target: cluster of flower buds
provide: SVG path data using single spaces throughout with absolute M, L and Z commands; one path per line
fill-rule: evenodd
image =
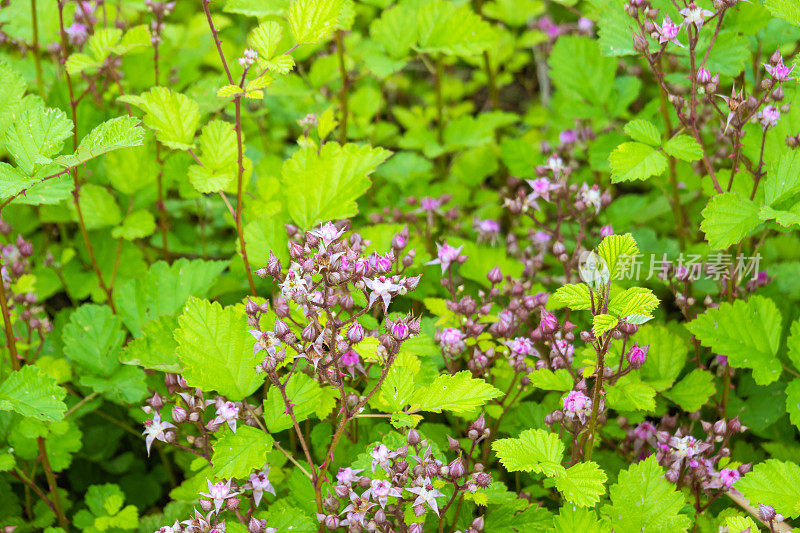
M 207 481 L 208 492 L 198 494 L 202 497 L 199 501 L 202 511 L 195 509 L 192 517 L 181 522 L 176 520 L 171 526 L 164 526 L 158 529 L 155 533 L 224 533 L 228 531 L 225 520 L 220 515 L 226 511 L 233 511 L 238 522 L 246 527 L 249 533 L 277 533 L 277 528 L 268 527 L 266 521 L 252 516 L 252 510 L 257 507 L 264 492 L 275 494 L 274 489 L 267 479 L 270 467 L 266 466 L 262 471 L 251 475 L 249 481 L 241 486 L 232 480 L 216 482 Z M 244 508 L 243 503 L 250 507 Z
M 257 424 L 256 417 L 264 411 L 261 405 L 251 405 L 241 401 L 233 402 L 220 395 L 213 400 L 204 398 L 203 392 L 199 389 L 189 387 L 182 376 L 169 373 L 165 376 L 165 383 L 168 393 L 166 397 L 156 392 L 147 399 L 147 405 L 142 407 L 144 412 L 153 415 L 152 419 L 145 422 L 144 432 L 147 451 L 149 456 L 153 442 L 157 440 L 169 444 L 183 445 L 200 450 L 200 455 L 208 455 L 209 437 L 226 425 L 235 434 L 239 421 L 254 428 Z M 170 422 L 162 418 L 162 412 L 166 407 L 170 408 Z
M 677 416 L 664 415 L 657 426 L 651 422 L 645 421 L 633 427 L 627 427 L 627 420 L 622 419 L 618 422 L 626 429 L 627 438 L 622 447 L 641 460 L 654 452 L 662 467 L 668 468 L 665 477 L 670 482 L 692 487 L 698 487 L 706 493 L 729 490 L 738 479 L 750 470 L 750 464 L 739 464 L 731 462 L 729 443 L 733 436 L 746 430 L 737 417 L 729 420 L 721 419 L 714 422 L 699 421 L 706 438 L 696 438 L 684 428 L 677 428 Z M 691 417 L 699 420 L 699 415 L 695 414 Z
M 24 276 L 30 273 L 31 265 L 29 259 L 33 254 L 33 246 L 31 242 L 25 240 L 22 235 L 18 235 L 14 243 L 7 244 L 0 249 L 0 274 L 5 289 L 6 297 L 10 299 L 9 308 L 33 331 L 38 331 L 40 335 L 50 332 L 53 327 L 51 321 L 46 315 L 43 307 L 39 304 L 37 295 L 33 292 L 14 293 L 15 284 Z M 12 231 L 11 227 L 0 218 L 0 234 L 9 235 Z
M 350 531 L 405 531 L 423 533 L 422 524 L 427 513 L 432 512 L 439 516 L 445 495 L 441 490 L 447 485 L 452 485 L 455 491 L 468 491 L 472 493 L 489 486 L 492 480 L 481 464 L 475 464 L 470 472 L 458 441 L 449 437 L 450 451 L 458 452 L 458 456 L 449 463 L 434 456 L 432 448 L 416 429 L 409 429 L 405 444 L 394 450 L 383 444 L 377 444 L 370 450 L 371 472 L 364 474 L 364 469 L 340 468 L 333 494 L 323 500 L 324 513 L 317 514 L 318 521 L 329 529 L 346 528 Z M 474 520 L 469 531 L 473 533 L 483 531 L 483 518 Z M 417 520 L 410 524 L 406 523 L 406 511 L 410 508 Z
M 175 7 L 175 1 L 168 1 L 168 2 L 156 0 L 145 0 L 144 3 L 148 10 L 156 16 L 156 18 L 162 18 L 167 16 L 173 12 Z
M 242 57 L 238 58 L 238 62 L 242 68 L 246 70 L 250 68 L 256 61 L 258 57 L 257 51 L 251 48 L 248 48 L 244 50 Z
M 315 230 L 302 233 L 290 226 L 289 233 L 294 240 L 290 245 L 291 262 L 286 272 L 276 256 L 271 254 L 265 267 L 255 271 L 260 278 L 271 278 L 281 291 L 273 306 L 276 317 L 272 329 L 264 329 L 260 324 L 262 314 L 268 311 L 267 305 L 248 301 L 246 308 L 252 328 L 250 332 L 257 340 L 254 349 L 256 353 L 263 351 L 266 355 L 256 370 L 266 373 L 273 382 L 277 379 L 277 369 L 286 356 L 287 349 L 308 362 L 320 381 L 338 385 L 348 373 L 351 378 L 364 373 L 359 345 L 365 337 L 375 337 L 379 339 L 378 358 L 384 360 L 397 353 L 400 344 L 420 332 L 420 320 L 409 314 L 391 318 L 387 315 L 392 299 L 415 289 L 419 284 L 420 276 L 404 276 L 403 272 L 412 262 L 399 260 L 408 241 L 408 230 L 404 229 L 392 238 L 392 249 L 386 254 L 365 254 L 366 244 L 357 233 L 345 238 L 345 228 L 328 223 Z M 368 332 L 358 320 L 373 308 L 383 312 L 385 317 L 381 328 Z M 304 323 L 298 322 L 290 313 L 290 303 L 297 305 L 305 318 Z M 368 303 L 364 306 L 357 306 L 355 301 L 362 298 Z

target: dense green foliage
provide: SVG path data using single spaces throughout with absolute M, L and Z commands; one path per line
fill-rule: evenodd
M 5 342 L 0 350 L 0 531 L 189 533 L 298 531 L 649 532 L 788 531 L 800 517 L 800 72 L 793 63 L 800 48 L 800 4 L 793 0 L 496 0 L 144 0 L 0 0 L 0 300 Z

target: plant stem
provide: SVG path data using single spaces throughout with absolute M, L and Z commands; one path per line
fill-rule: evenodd
M 43 99 L 45 98 L 45 94 L 43 76 L 41 64 L 39 41 L 38 16 L 36 4 L 36 0 L 31 0 L 32 35 L 33 39 L 32 46 L 32 50 L 34 58 L 37 85 L 39 96 Z
M 16 347 L 15 339 L 9 313 L 5 288 L 5 282 L 0 279 L 0 307 L 2 311 L 6 338 L 9 351 L 9 355 L 11 362 L 12 369 L 16 371 L 20 369 L 20 363 Z M 2 266 L 2 262 L 0 262 L 0 267 Z
M 584 450 L 584 459 L 587 460 L 591 459 L 593 448 L 593 443 L 595 436 L 596 425 L 599 411 L 599 405 L 602 394 L 603 379 L 605 366 L 605 355 L 609 340 L 604 345 L 600 347 L 597 354 L 597 365 L 596 370 L 597 376 L 594 387 L 592 410 L 587 434 L 586 434 Z
M 341 81 L 341 87 L 339 96 L 341 113 L 340 124 L 340 144 L 346 143 L 347 137 L 348 103 L 349 79 L 346 68 L 345 59 L 345 52 L 343 40 L 343 33 L 340 29 L 335 32 L 335 38 L 338 60 L 339 70 Z
M 106 284 L 96 259 L 84 220 L 82 208 L 80 204 L 80 183 L 77 166 L 69 171 L 73 179 L 73 199 L 83 240 L 93 269 L 98 278 L 99 284 L 107 296 L 109 306 L 115 315 L 116 311 L 113 301 L 113 293 L 110 287 Z M 68 89 L 73 127 L 73 150 L 77 151 L 78 145 L 77 103 L 75 99 L 71 76 L 65 67 L 64 73 Z M 61 60 L 64 65 L 68 54 L 67 43 L 67 36 L 64 24 L 63 10 L 64 4 L 63 0 L 59 0 L 58 3 L 61 44 Z
M 243 231 L 242 215 L 243 207 L 243 197 L 244 157 L 241 116 L 241 96 L 236 96 L 234 100 L 235 110 L 235 130 L 237 138 L 237 199 L 234 219 L 238 236 L 243 262 L 249 285 L 251 294 L 256 296 L 256 289 L 252 271 L 248 259 Z M 209 0 L 202 0 L 203 7 L 222 65 L 230 84 L 234 85 L 234 81 L 226 59 L 221 47 L 221 41 L 218 36 L 218 32 L 213 22 L 209 8 Z M 246 71 L 242 76 L 238 86 L 244 87 Z
M 488 52 L 484 50 L 483 55 L 484 68 L 487 78 L 489 97 L 489 101 L 493 110 L 497 110 L 499 107 L 499 102 L 498 89 L 496 83 L 495 73 L 491 65 L 490 57 Z
M 55 476 L 52 470 L 47 453 L 45 441 L 44 437 L 38 437 L 37 442 L 41 461 L 44 468 L 50 494 L 50 498 L 57 516 L 59 524 L 63 529 L 67 530 L 69 522 L 67 519 L 62 507 Z

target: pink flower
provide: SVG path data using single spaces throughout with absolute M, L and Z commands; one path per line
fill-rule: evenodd
M 507 342 L 507 346 L 511 349 L 512 353 L 517 356 L 528 356 L 532 355 L 535 351 L 532 343 L 530 339 L 523 337 L 517 337 L 511 341 Z
M 645 421 L 638 425 L 634 431 L 634 435 L 642 440 L 646 440 L 650 437 L 656 433 L 656 429 L 652 423 Z
M 441 202 L 439 199 L 435 199 L 430 197 L 425 197 L 420 200 L 420 205 L 423 210 L 431 212 L 437 210 L 441 206 Z
M 208 493 L 199 493 L 199 495 L 204 496 L 212 500 L 215 506 L 217 513 L 226 499 L 236 496 L 238 493 L 231 491 L 231 480 L 228 480 L 227 483 L 220 482 L 213 484 L 207 479 L 208 489 Z
M 548 243 L 552 238 L 550 234 L 544 231 L 538 231 L 533 234 L 533 240 L 540 243 Z
M 550 181 L 546 178 L 542 177 L 534 180 L 528 180 L 528 184 L 530 185 L 533 190 L 530 196 L 531 200 L 536 200 L 534 199 L 541 198 L 545 200 L 545 201 L 549 201 L 549 193 L 551 186 Z
M 360 362 L 360 358 L 358 353 L 353 350 L 350 350 L 342 354 L 341 359 L 342 364 L 346 366 L 352 366 L 356 365 Z
M 381 507 L 384 508 L 388 501 L 388 497 L 402 497 L 401 491 L 396 488 L 387 480 L 373 479 L 370 487 L 364 494 L 365 497 L 369 497 L 368 495 L 374 496 L 376 500 L 380 503 Z
M 614 230 L 612 226 L 610 225 L 606 225 L 601 227 L 600 232 L 600 236 L 604 238 L 610 236 L 614 234 Z
M 344 229 L 337 229 L 335 225 L 330 222 L 327 222 L 316 230 L 310 231 L 311 234 L 319 238 L 322 242 L 324 247 L 326 247 L 337 240 L 344 232 Z
M 244 488 L 252 489 L 253 493 L 255 506 L 258 506 L 262 498 L 264 492 L 268 492 L 275 495 L 274 489 L 268 478 L 270 467 L 266 466 L 264 470 L 260 472 L 251 474 L 249 479 L 249 483 L 244 486 Z
M 452 263 L 457 262 L 463 245 L 456 248 L 447 244 L 448 243 L 441 244 L 437 243 L 437 258 L 427 263 L 427 265 L 432 265 L 436 264 L 440 265 L 442 274 L 449 268 Z
M 372 267 L 379 273 L 383 274 L 388 273 L 391 269 L 393 262 L 391 258 L 384 256 L 374 254 L 371 258 L 370 262 Z
M 768 73 L 777 81 L 784 81 L 794 79 L 789 77 L 795 66 L 794 65 L 790 68 L 785 65 L 781 56 L 775 66 L 768 64 L 763 64 Z
M 587 408 L 587 404 L 589 403 L 589 398 L 583 393 L 580 391 L 574 390 L 569 392 L 567 396 L 563 400 L 563 406 L 565 410 L 573 413 L 577 413 Z
M 550 334 L 554 332 L 558 329 L 559 325 L 557 318 L 553 314 L 546 310 L 542 310 L 541 316 L 540 327 L 541 332 L 545 334 Z
M 761 125 L 764 129 L 768 129 L 776 125 L 781 115 L 780 110 L 774 106 L 768 105 L 763 108 L 757 115 L 759 119 Z
M 648 351 L 649 351 L 649 346 L 640 347 L 635 342 L 629 350 L 627 356 L 629 362 L 634 368 L 638 368 L 642 366 L 646 360 Z
M 232 401 L 226 401 L 219 406 L 216 411 L 216 418 L 213 420 L 221 425 L 223 422 L 227 423 L 233 433 L 236 433 L 236 424 L 239 413 L 239 408 Z
M 563 144 L 571 144 L 577 142 L 578 136 L 576 130 L 568 129 L 560 132 L 559 137 L 559 142 Z M 592 28 L 589 26 L 589 30 Z
M 337 480 L 341 483 L 348 485 L 358 478 L 357 474 L 363 471 L 363 469 L 353 469 L 348 467 L 346 468 L 340 468 L 337 474 Z
M 555 339 L 555 345 L 557 349 L 563 356 L 568 357 L 573 356 L 574 352 L 574 346 L 565 339 Z
M 660 36 L 659 43 L 663 44 L 667 42 L 672 42 L 677 45 L 683 47 L 681 43 L 677 41 L 677 37 L 681 29 L 683 24 L 674 24 L 667 14 L 662 21 L 662 25 L 655 24 L 657 31 Z
M 696 78 L 699 83 L 704 84 L 708 83 L 713 78 L 708 68 L 703 66 L 703 67 L 699 68 L 697 72 Z
M 375 471 L 375 466 L 380 465 L 385 471 L 389 464 L 389 460 L 398 454 L 395 452 L 391 452 L 386 445 L 381 444 L 374 447 L 370 454 L 372 458 L 372 470 Z
M 464 335 L 461 330 L 454 328 L 445 328 L 439 335 L 439 342 L 443 350 L 447 353 L 453 355 L 460 353 L 467 347 L 464 341 Z
M 731 487 L 734 483 L 740 479 L 740 473 L 735 469 L 722 469 L 720 472 L 720 478 L 724 487 Z

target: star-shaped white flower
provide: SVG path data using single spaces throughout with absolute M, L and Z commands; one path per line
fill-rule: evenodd
M 145 431 L 141 434 L 146 435 L 146 444 L 148 456 L 149 456 L 151 447 L 154 440 L 158 440 L 164 442 L 166 442 L 165 430 L 177 427 L 170 423 L 162 420 L 160 415 L 157 411 L 154 415 L 153 420 L 145 422 Z
M 413 504 L 414 506 L 426 504 L 439 516 L 438 504 L 435 498 L 440 497 L 444 497 L 445 495 L 433 487 L 430 478 L 424 478 L 422 486 L 416 487 L 406 488 L 406 490 L 416 495 L 417 497 Z

